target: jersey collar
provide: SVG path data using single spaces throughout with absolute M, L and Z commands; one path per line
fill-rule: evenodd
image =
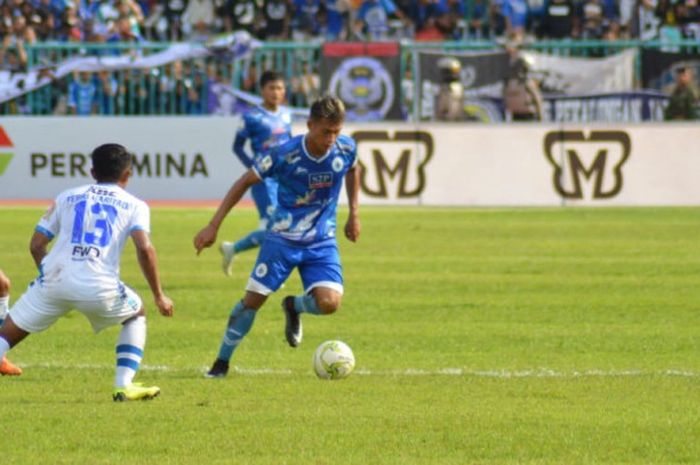
M 315 162 L 320 163 L 327 159 L 332 151 L 333 147 L 332 145 L 325 154 L 318 158 L 315 157 L 310 154 L 307 149 L 306 142 L 307 135 L 306 133 L 303 137 L 302 142 L 302 148 L 305 155 L 311 160 Z
M 269 115 L 274 116 L 279 116 L 282 110 L 282 105 L 278 106 L 278 108 L 276 112 L 273 112 L 267 109 L 261 104 L 257 106 L 261 111 Z

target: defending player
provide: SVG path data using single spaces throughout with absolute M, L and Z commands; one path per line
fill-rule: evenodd
M 1 327 L 8 312 L 9 304 L 9 295 L 11 283 L 8 277 L 7 277 L 0 268 L 0 325 Z M 0 361 L 0 375 L 18 376 L 22 374 L 22 370 L 13 364 L 12 364 L 4 355 Z
M 88 318 L 95 332 L 116 324 L 123 324 L 116 347 L 116 373 L 113 397 L 115 401 L 149 399 L 159 395 L 159 387 L 145 387 L 132 382 L 142 359 L 146 336 L 145 310 L 138 295 L 119 279 L 120 256 L 129 235 L 134 242 L 140 266 L 153 294 L 156 305 L 163 316 L 172 316 L 174 303 L 162 292 L 158 269 L 156 252 L 149 238 L 150 212 L 146 204 L 124 190 L 131 175 L 132 154 L 119 144 L 105 144 L 92 151 L 92 174 L 97 183 L 67 190 L 58 195 L 53 205 L 40 220 L 31 239 L 30 250 L 40 273 L 12 308 L 0 331 L 0 357 L 30 334 L 45 330 L 72 309 L 76 309 Z M 54 237 L 57 242 L 48 253 L 47 246 Z
M 336 240 L 336 210 L 343 179 L 345 180 L 350 212 L 345 228 L 345 236 L 354 243 L 361 233 L 358 212 L 359 174 L 355 142 L 349 137 L 340 134 L 346 112 L 341 101 L 332 97 L 324 97 L 313 103 L 308 124 L 308 132 L 272 149 L 269 154 L 257 159 L 251 169 L 235 182 L 221 203 L 210 223 L 195 236 L 194 245 L 198 253 L 215 242 L 220 225 L 232 207 L 236 205 L 248 188 L 264 179 L 273 178 L 279 183 L 278 206 L 246 288 L 246 296 L 232 309 L 217 359 L 207 374 L 208 377 L 222 377 L 227 374 L 232 353 L 251 328 L 257 312 L 270 294 L 278 289 L 295 267 L 299 270 L 305 291 L 305 295 L 285 297 L 282 303 L 286 318 L 285 335 L 290 346 L 295 347 L 302 341 L 302 326 L 299 314 L 304 312 L 318 315 L 334 313 L 340 305 L 343 291 L 342 271 Z
M 246 168 L 251 168 L 255 159 L 267 153 L 271 147 L 278 145 L 288 140 L 291 136 L 291 114 L 288 108 L 281 106 L 285 99 L 285 83 L 281 74 L 273 71 L 265 71 L 260 78 L 260 84 L 263 103 L 247 112 L 243 117 L 243 124 L 236 134 L 233 146 L 233 151 Z M 277 183 L 273 178 L 268 178 L 252 187 L 251 191 L 260 219 L 259 228 L 234 243 L 224 241 L 220 246 L 224 273 L 230 276 L 232 260 L 237 253 L 259 246 L 263 241 L 269 222 L 269 217 L 277 203 Z M 244 148 L 249 139 L 253 155 L 248 154 Z

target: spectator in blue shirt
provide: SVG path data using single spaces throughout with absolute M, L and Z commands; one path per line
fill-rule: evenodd
M 524 37 L 528 18 L 528 5 L 526 0 L 505 0 L 503 3 L 503 7 L 502 11 L 506 21 L 506 34 L 511 38 L 521 39 Z
M 108 71 L 100 71 L 95 75 L 94 80 L 96 87 L 96 103 L 97 113 L 103 115 L 114 115 L 116 110 L 115 99 L 118 89 L 118 83 L 116 78 Z
M 320 33 L 321 27 L 319 20 L 319 14 L 321 6 L 320 0 L 294 0 L 294 13 L 292 23 L 296 38 L 305 38 L 317 36 Z
M 439 3 L 439 0 L 417 0 L 410 8 L 408 14 L 409 17 L 413 23 L 417 32 L 429 27 L 432 27 L 444 10 Z
M 349 7 L 347 0 L 327 0 L 323 6 L 322 10 L 323 10 L 325 22 L 324 33 L 325 39 L 331 41 L 344 40 L 347 35 L 346 26 L 348 17 Z
M 473 0 L 469 6 L 467 13 L 469 37 L 478 40 L 488 38 L 490 34 L 489 9 L 488 0 Z
M 82 116 L 87 116 L 96 113 L 96 103 L 97 87 L 91 76 L 91 72 L 80 72 L 79 77 L 70 83 L 68 90 L 68 100 L 67 105 L 70 114 Z
M 143 42 L 144 40 L 140 33 L 134 31 L 131 18 L 122 14 L 116 22 L 114 32 L 107 38 L 107 42 Z
M 362 38 L 366 38 L 370 40 L 377 40 L 388 39 L 390 30 L 389 23 L 389 18 L 394 15 L 406 23 L 408 22 L 408 18 L 395 5 L 392 0 L 364 0 L 361 5 L 357 13 L 357 18 L 354 27 L 355 34 Z

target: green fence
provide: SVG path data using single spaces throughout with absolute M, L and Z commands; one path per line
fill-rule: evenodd
M 207 115 L 208 81 L 220 82 L 237 89 L 257 92 L 257 80 L 260 70 L 275 69 L 284 72 L 289 84 L 289 103 L 293 106 L 305 107 L 310 96 L 304 92 L 300 82 L 306 71 L 316 69 L 319 62 L 321 45 L 317 43 L 268 42 L 255 50 L 250 58 L 227 62 L 213 57 L 201 58 L 150 69 L 124 70 L 93 75 L 89 77 L 97 83 L 96 115 Z M 41 43 L 27 46 L 29 69 L 55 64 L 74 56 L 147 55 L 159 52 L 173 44 L 167 43 L 155 43 L 138 45 L 126 44 L 108 44 Z M 700 43 L 696 41 L 665 42 L 655 41 L 565 41 L 541 41 L 525 44 L 523 48 L 562 56 L 583 57 L 596 57 L 605 56 L 627 49 L 655 48 L 668 49 L 700 54 Z M 0 114 L 48 115 L 68 113 L 68 90 L 70 83 L 81 78 L 76 74 L 0 105 Z M 428 49 L 452 52 L 500 49 L 501 45 L 492 41 L 472 41 L 468 42 L 443 42 L 439 43 L 407 42 L 402 44 L 402 72 L 419 51 Z M 639 58 L 636 73 L 640 76 Z

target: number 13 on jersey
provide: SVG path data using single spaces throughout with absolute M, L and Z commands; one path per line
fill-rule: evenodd
M 113 226 L 116 220 L 118 213 L 114 206 L 100 203 L 94 203 L 89 206 L 89 213 L 88 210 L 88 202 L 84 200 L 74 205 L 75 216 L 73 226 L 71 243 L 76 244 L 82 244 L 103 247 L 109 244 L 112 236 Z

